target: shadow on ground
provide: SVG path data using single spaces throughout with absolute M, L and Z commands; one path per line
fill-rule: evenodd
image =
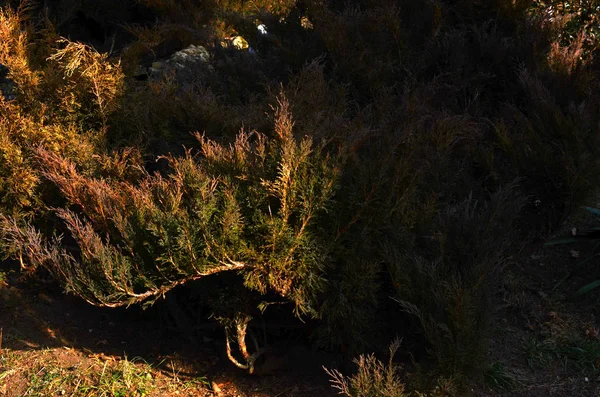
M 225 356 L 224 338 L 222 330 L 215 323 L 206 323 L 190 337 L 163 324 L 161 312 L 165 310 L 166 304 L 162 301 L 145 311 L 137 307 L 110 309 L 94 307 L 75 297 L 63 293 L 54 283 L 8 276 L 0 285 L 0 328 L 2 332 L 1 349 L 19 354 L 50 349 L 77 351 L 85 355 L 106 360 L 115 360 L 140 358 L 158 368 L 164 375 L 191 379 L 206 378 L 219 390 L 218 395 L 261 396 L 324 396 L 335 395 L 321 366 L 336 367 L 340 361 L 336 355 L 312 350 L 307 343 L 297 340 L 275 340 L 256 375 L 249 375 L 233 366 Z M 60 359 L 61 354 L 54 352 L 53 357 Z

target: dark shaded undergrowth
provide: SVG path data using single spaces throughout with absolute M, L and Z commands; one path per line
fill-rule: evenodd
M 148 305 L 178 286 L 190 317 L 210 314 L 226 329 L 230 360 L 251 371 L 265 349 L 246 332 L 250 324 L 281 305 L 311 325 L 311 337 L 319 346 L 344 352 L 349 357 L 384 348 L 397 336 L 405 337 L 399 354 L 415 353 L 416 370 L 460 384 L 479 377 L 497 290 L 507 264 L 525 243 L 544 236 L 596 190 L 600 116 L 595 37 L 587 16 L 569 40 L 573 20 L 542 12 L 553 5 L 524 1 L 338 2 L 252 2 L 254 6 L 232 2 L 196 3 L 173 1 L 119 2 L 126 10 L 60 1 L 45 10 L 24 3 L 19 11 L 4 6 L 0 19 L 0 63 L 9 69 L 13 96 L 0 98 L 0 215 L 3 253 L 19 262 L 28 275 L 47 271 L 70 292 L 98 306 Z M 140 80 L 136 70 L 191 44 L 206 46 L 211 60 L 180 76 L 168 72 Z M 79 41 L 58 38 L 83 21 L 99 30 L 79 32 Z M 234 49 L 225 42 L 229 36 L 243 35 L 252 49 Z M 267 25 L 268 35 L 255 32 L 258 22 Z

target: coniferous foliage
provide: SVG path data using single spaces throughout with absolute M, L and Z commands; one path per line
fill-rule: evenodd
M 291 132 L 293 124 L 286 100 L 282 98 L 275 116 L 277 137 L 268 140 L 263 134 L 241 132 L 233 145 L 224 146 L 199 135 L 201 155 L 193 156 L 189 150 L 185 156 L 167 158 L 170 168 L 167 176 L 143 174 L 136 183 L 88 178 L 79 173 L 70 161 L 42 150 L 37 153 L 45 177 L 56 184 L 73 209 L 57 209 L 57 215 L 65 224 L 78 247 L 77 257 L 61 247 L 58 241 L 37 247 L 20 247 L 30 254 L 29 261 L 48 268 L 66 283 L 69 289 L 95 304 L 113 306 L 140 303 L 149 298 L 157 298 L 179 284 L 211 274 L 229 270 L 245 270 L 245 285 L 263 293 L 272 290 L 292 301 L 301 313 L 314 311 L 314 294 L 318 287 L 327 246 L 317 239 L 320 231 L 312 226 L 328 206 L 335 187 L 337 170 L 334 161 L 308 138 L 296 140 Z M 18 243 L 27 245 L 27 238 Z M 19 241 L 16 234 L 12 241 Z
M 238 286 L 230 286 L 229 294 L 244 293 L 245 289 L 276 296 L 293 304 L 298 315 L 317 315 L 317 294 L 323 289 L 323 271 L 329 252 L 326 232 L 315 225 L 329 206 L 336 186 L 337 166 L 334 159 L 308 137 L 297 139 L 293 133 L 293 123 L 287 100 L 281 97 L 274 114 L 275 136 L 269 139 L 264 134 L 240 132 L 233 144 L 224 146 L 197 134 L 201 153 L 195 156 L 189 151 L 182 157 L 168 156 L 169 170 L 167 176 L 142 174 L 135 183 L 119 180 L 89 178 L 79 173 L 73 163 L 43 149 L 36 151 L 44 176 L 59 188 L 66 201 L 67 206 L 55 210 L 55 215 L 68 231 L 68 240 L 56 236 L 47 240 L 32 227 L 19 227 L 15 220 L 3 217 L 3 236 L 11 251 L 20 253 L 21 259 L 31 266 L 46 268 L 72 292 L 94 305 L 113 307 L 154 301 L 176 286 L 217 273 L 236 270 L 242 277 Z M 234 321 L 242 340 L 249 317 L 235 304 L 236 296 L 228 295 L 229 304 L 212 304 L 216 315 L 227 321 Z M 205 300 L 224 301 L 218 295 Z M 135 164 L 121 164 L 125 167 L 140 167 Z M 67 241 L 72 241 L 77 249 L 70 248 Z
M 112 306 L 153 303 L 168 291 L 193 280 L 212 280 L 197 295 L 227 329 L 228 355 L 238 366 L 251 370 L 262 347 L 249 351 L 244 342 L 251 319 L 273 303 L 287 303 L 298 316 L 317 319 L 314 336 L 320 345 L 344 351 L 349 357 L 381 348 L 398 334 L 405 334 L 405 347 L 420 343 L 433 360 L 434 374 L 465 380 L 480 373 L 495 296 L 504 269 L 525 242 L 551 231 L 570 211 L 593 193 L 597 182 L 600 115 L 593 2 L 582 3 L 575 11 L 540 2 L 516 1 L 312 1 L 210 2 L 154 0 L 141 2 L 158 17 L 155 22 L 124 24 L 133 42 L 114 51 L 123 61 L 98 52 L 92 44 L 60 39 L 50 20 L 36 28 L 18 13 L 6 8 L 0 17 L 0 63 L 8 67 L 15 86 L 15 100 L 0 99 L 0 231 L 3 251 L 30 269 L 46 268 L 70 291 L 95 305 Z M 133 74 L 138 66 L 158 61 L 189 44 L 206 46 L 209 64 L 193 70 L 184 86 L 168 72 L 139 82 Z M 360 373 L 350 383 L 337 373 L 338 384 L 350 395 L 380 387 L 397 396 L 404 391 L 391 365 L 386 369 L 372 356 L 362 356 Z M 226 40 L 243 34 L 252 49 L 233 49 Z M 235 359 L 229 341 L 237 338 L 242 361 Z M 257 23 L 265 23 L 268 34 L 256 33 Z
M 36 148 L 40 146 L 51 152 L 65 156 L 89 171 L 97 167 L 91 157 L 101 151 L 103 135 L 107 127 L 107 119 L 115 107 L 123 86 L 123 77 L 119 65 L 108 61 L 106 55 L 99 54 L 87 45 L 56 39 L 51 30 L 47 32 L 51 46 L 44 40 L 38 41 L 34 47 L 30 38 L 33 34 L 33 26 L 24 16 L 10 9 L 0 11 L 0 63 L 7 67 L 10 79 L 14 82 L 13 99 L 0 98 L 1 162 L 0 184 L 2 213 L 30 217 L 34 212 L 44 211 L 44 205 L 41 195 L 47 185 L 42 182 L 39 166 L 33 154 Z

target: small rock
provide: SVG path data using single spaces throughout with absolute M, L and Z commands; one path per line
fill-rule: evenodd
M 173 54 L 166 63 L 177 68 L 186 68 L 193 64 L 210 63 L 210 55 L 206 48 L 202 46 L 191 45 L 186 48 Z
M 148 71 L 148 75 L 151 80 L 159 80 L 164 76 L 168 76 L 172 75 L 179 86 L 184 87 L 198 76 L 199 68 L 205 68 L 212 72 L 213 68 L 210 62 L 211 55 L 205 47 L 197 45 L 191 45 L 184 49 L 173 53 L 166 61 L 154 61 Z
M 576 250 L 571 250 L 570 253 L 572 258 L 579 258 L 580 256 L 580 252 Z
M 232 43 L 233 47 L 239 50 L 243 50 L 248 48 L 249 46 L 247 41 L 241 36 L 237 36 L 232 39 Z

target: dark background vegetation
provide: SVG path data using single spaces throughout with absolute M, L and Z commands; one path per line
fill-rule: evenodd
M 0 35 L 0 63 L 8 68 L 13 98 L 0 99 L 0 232 L 7 263 L 17 263 L 28 277 L 49 274 L 67 290 L 98 306 L 149 305 L 170 291 L 165 316 L 189 336 L 199 324 L 216 319 L 243 346 L 247 326 L 258 331 L 265 321 L 291 327 L 303 323 L 302 335 L 322 349 L 342 352 L 348 359 L 371 351 L 384 352 L 396 337 L 404 338 L 397 355 L 425 378 L 425 389 L 437 378 L 453 379 L 456 388 L 480 376 L 499 286 L 509 261 L 527 244 L 547 237 L 566 217 L 596 194 L 600 116 L 598 73 L 598 3 L 513 0 L 295 1 L 51 0 L 3 5 Z M 211 60 L 178 77 L 167 72 L 155 78 L 143 71 L 192 44 L 207 48 Z M 227 45 L 227 38 L 242 35 L 252 49 L 238 50 Z M 241 350 L 238 365 L 253 367 L 255 358 Z M 258 23 L 267 25 L 268 36 L 257 33 Z

